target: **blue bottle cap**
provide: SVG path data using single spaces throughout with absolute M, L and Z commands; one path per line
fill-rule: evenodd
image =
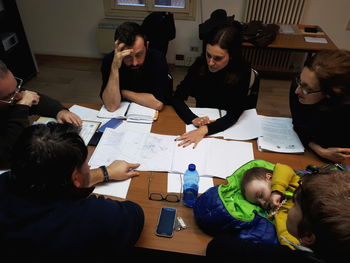
M 189 170 L 192 171 L 196 170 L 196 165 L 194 164 L 189 164 L 188 167 Z

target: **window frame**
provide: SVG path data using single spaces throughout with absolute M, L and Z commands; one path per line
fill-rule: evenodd
M 174 19 L 179 20 L 196 20 L 196 0 L 185 0 L 185 8 L 156 7 L 154 6 L 155 0 L 145 0 L 145 6 L 118 6 L 115 4 L 115 0 L 104 0 L 104 4 L 105 14 L 108 18 L 114 18 L 143 19 L 152 12 L 157 11 L 171 12 L 174 16 Z

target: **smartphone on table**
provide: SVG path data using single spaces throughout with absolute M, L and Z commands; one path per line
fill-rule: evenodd
M 172 237 L 173 235 L 175 221 L 176 215 L 176 209 L 174 208 L 166 207 L 162 207 L 160 211 L 160 213 L 156 230 L 156 235 L 164 237 Z

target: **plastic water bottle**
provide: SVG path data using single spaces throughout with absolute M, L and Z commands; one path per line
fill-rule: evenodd
M 198 195 L 198 191 L 199 175 L 196 169 L 196 168 L 195 164 L 189 164 L 188 168 L 185 173 L 184 175 L 183 194 L 183 203 L 187 206 L 192 208 L 194 205 Z

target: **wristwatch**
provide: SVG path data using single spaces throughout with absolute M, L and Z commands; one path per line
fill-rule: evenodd
M 104 166 L 100 166 L 99 169 L 100 167 L 103 173 L 103 182 L 106 183 L 104 182 L 109 182 L 110 180 L 106 166 L 102 165 Z

